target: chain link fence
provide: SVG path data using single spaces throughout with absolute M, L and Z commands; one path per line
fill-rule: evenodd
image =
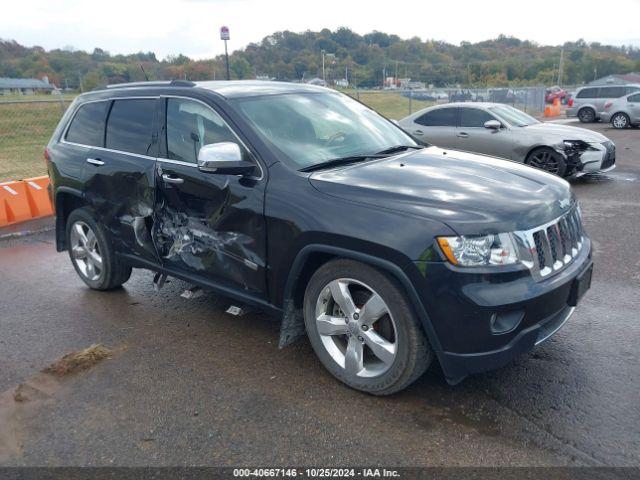
M 46 170 L 43 156 L 44 149 L 60 119 L 70 103 L 69 99 L 52 97 L 47 99 L 11 100 L 0 99 L 0 182 L 10 180 L 18 180 L 46 174 Z
M 0 97 L 0 181 L 15 180 L 46 174 L 43 158 L 43 151 L 61 117 L 72 100 L 74 96 L 43 95 L 32 98 L 18 97 L 7 99 Z M 399 120 L 416 111 L 437 104 L 462 101 L 469 102 L 493 102 L 510 104 L 533 115 L 541 115 L 545 106 L 545 87 L 529 87 L 525 88 L 450 89 L 408 90 L 342 90 L 350 95 L 389 118 Z
M 419 110 L 430 106 L 455 102 L 486 102 L 499 103 L 511 105 L 534 116 L 540 116 L 544 113 L 546 89 L 543 85 L 539 87 L 504 88 L 469 89 L 449 88 L 410 90 L 391 89 L 385 90 L 345 90 L 344 92 L 375 109 L 389 118 L 399 120 Z

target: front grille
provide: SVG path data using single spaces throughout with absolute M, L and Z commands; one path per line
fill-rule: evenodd
M 579 210 L 576 206 L 564 215 L 549 223 L 526 231 L 519 231 L 514 234 L 521 252 L 521 258 L 530 258 L 525 263 L 531 271 L 533 276 L 536 280 L 542 280 L 560 271 L 573 262 L 583 247 L 585 239 Z

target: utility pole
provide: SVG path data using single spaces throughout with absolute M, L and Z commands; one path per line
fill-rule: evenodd
M 321 50 L 322 62 L 322 74 L 323 86 L 326 86 L 325 69 L 325 50 L 323 49 Z
M 220 37 L 224 42 L 225 52 L 226 74 L 226 79 L 230 81 L 230 73 L 228 53 L 227 46 L 227 42 L 230 38 L 229 28 L 223 25 L 220 29 Z
M 564 46 L 562 46 L 560 54 L 560 58 L 558 70 L 558 78 L 557 85 L 560 86 L 562 85 L 563 73 L 563 64 L 564 50 Z

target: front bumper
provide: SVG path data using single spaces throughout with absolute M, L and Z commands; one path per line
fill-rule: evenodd
M 564 155 L 569 164 L 574 164 L 573 171 L 577 177 L 587 174 L 609 171 L 615 169 L 616 151 L 615 144 L 610 141 L 600 143 L 595 143 L 591 144 L 592 148 L 581 153 L 572 156 L 568 155 L 564 152 L 559 152 Z
M 422 278 L 419 291 L 433 328 L 438 338 L 437 354 L 442 368 L 449 383 L 456 384 L 470 374 L 502 367 L 554 334 L 568 319 L 574 311 L 571 298 L 575 280 L 592 267 L 590 241 L 585 238 L 585 244 L 580 253 L 566 269 L 542 281 L 535 281 L 527 269 L 492 274 L 482 273 L 463 273 L 455 271 L 446 263 L 434 263 L 414 262 Z M 514 314 L 519 319 L 513 328 L 495 332 L 495 318 L 513 318 Z

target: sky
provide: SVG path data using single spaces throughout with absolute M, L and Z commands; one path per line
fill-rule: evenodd
M 114 54 L 153 51 L 159 59 L 181 53 L 195 59 L 208 58 L 224 52 L 224 46 L 219 37 L 219 28 L 225 24 L 230 30 L 229 51 L 239 49 L 276 31 L 287 30 L 298 32 L 345 26 L 363 35 L 374 30 L 396 34 L 402 38 L 416 37 L 446 41 L 455 44 L 465 41 L 476 42 L 505 34 L 547 45 L 556 45 L 581 38 L 607 44 L 640 46 L 640 0 L 618 0 L 611 2 L 588 0 L 462 0 L 437 2 L 406 0 L 402 2 L 345 0 L 126 0 L 93 1 L 89 0 L 32 0 L 24 4 L 13 0 L 0 0 L 0 39 L 13 39 L 26 46 L 38 45 L 47 49 L 71 47 L 91 52 L 96 46 Z

